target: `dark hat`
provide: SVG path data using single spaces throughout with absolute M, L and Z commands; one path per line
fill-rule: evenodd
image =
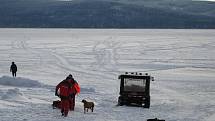
M 70 73 L 66 78 L 66 80 L 71 79 L 73 79 L 73 77 Z
M 73 78 L 72 73 L 71 75 L 70 73 L 68 77 Z

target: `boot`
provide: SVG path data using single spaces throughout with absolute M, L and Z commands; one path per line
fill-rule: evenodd
M 64 115 L 64 110 L 62 108 L 61 113 L 63 117 Z

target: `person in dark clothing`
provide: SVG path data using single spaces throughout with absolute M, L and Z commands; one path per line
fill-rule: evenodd
M 10 67 L 10 72 L 12 72 L 12 76 L 15 77 L 16 77 L 17 67 L 15 63 L 16 62 L 12 62 L 11 66 Z

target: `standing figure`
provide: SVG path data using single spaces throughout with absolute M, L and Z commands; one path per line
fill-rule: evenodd
M 75 80 L 71 74 L 66 78 L 68 80 L 71 86 L 70 94 L 69 103 L 70 101 L 69 105 L 70 103 L 69 108 L 70 110 L 74 110 L 75 104 L 75 97 L 77 93 L 80 93 L 80 87 L 76 80 Z
M 16 77 L 17 67 L 15 63 L 16 62 L 12 62 L 11 66 L 10 67 L 10 72 L 12 72 L 12 76 L 15 77 Z
M 66 79 L 64 80 L 57 85 L 56 88 L 55 95 L 59 96 L 61 100 L 61 110 L 62 116 L 63 116 L 67 117 L 69 110 L 69 104 L 70 106 L 69 101 L 69 95 L 70 97 L 69 93 L 71 89 L 71 86 L 68 80 Z

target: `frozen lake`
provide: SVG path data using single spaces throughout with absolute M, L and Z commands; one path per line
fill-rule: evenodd
M 63 120 L 96 121 L 128 121 L 135 120 L 139 121 L 157 117 L 169 121 L 214 121 L 215 117 L 215 55 L 215 30 L 198 30 L 186 29 L 188 30 L 179 29 L 175 30 L 171 29 L 0 29 L 0 88 L 0 116 L 2 121 L 19 121 L 23 120 L 36 121 L 39 116 L 43 120 L 57 120 L 61 119 L 60 114 L 57 110 L 52 110 L 49 106 L 52 100 L 57 99 L 54 95 L 53 89 L 49 89 L 30 87 L 20 87 L 17 82 L 12 86 L 7 83 L 3 85 L 2 79 L 10 80 L 11 73 L 9 72 L 9 68 L 12 61 L 15 61 L 18 67 L 17 77 L 29 79 L 29 84 L 36 80 L 43 85 L 55 86 L 58 82 L 62 80 L 71 72 L 83 88 L 83 92 L 78 96 L 76 110 L 69 114 L 68 118 Z M 145 109 L 134 107 L 116 107 L 119 89 L 118 75 L 127 71 L 134 72 L 146 72 L 155 77 L 155 81 L 151 85 L 151 109 Z M 79 102 L 84 98 L 88 98 L 96 102 L 97 106 L 95 113 L 84 115 L 82 111 L 82 104 Z M 23 96 L 10 100 L 5 101 L 4 97 L 10 89 L 20 92 Z M 43 111 L 48 113 L 44 116 Z M 26 117 L 21 116 L 27 113 Z M 10 116 L 5 115 L 10 112 Z M 38 101 L 41 104 L 37 105 Z M 19 114 L 20 111 L 24 113 Z

